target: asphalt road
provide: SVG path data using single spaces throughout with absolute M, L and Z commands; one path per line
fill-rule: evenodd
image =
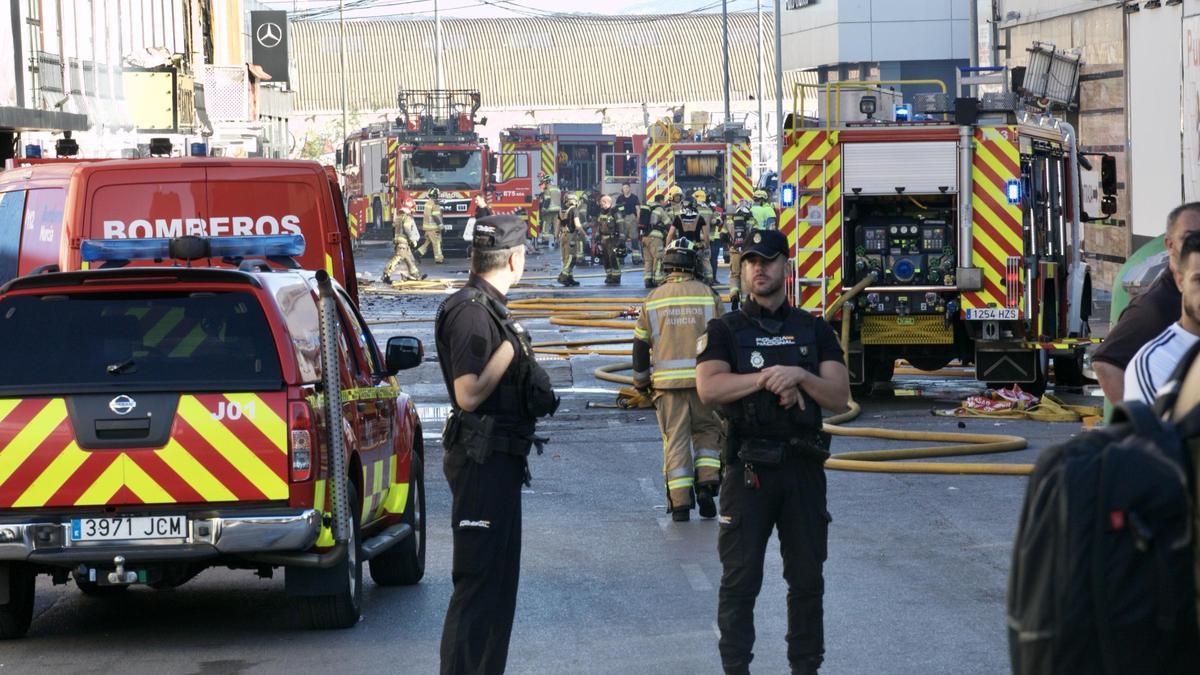
M 612 357 L 590 357 L 547 363 L 565 399 L 558 414 L 541 428 L 553 438 L 544 456 L 531 458 L 534 485 L 524 492 L 524 545 L 521 588 L 509 662 L 510 673 L 718 673 L 715 616 L 720 575 L 715 521 L 670 522 L 663 508 L 660 437 L 652 412 L 588 407 L 612 403 L 614 386 L 595 381 L 591 370 Z M 431 358 L 401 381 L 422 405 L 427 452 L 428 562 L 425 579 L 414 587 L 383 589 L 366 580 L 364 619 L 350 631 L 318 632 L 307 629 L 297 608 L 283 593 L 282 573 L 266 580 L 244 571 L 210 570 L 181 588 L 165 592 L 139 588 L 113 599 L 86 598 L 71 585 L 53 587 L 45 576 L 39 582 L 35 619 L 27 638 L 0 646 L 0 671 L 26 673 L 173 673 L 205 675 L 244 673 L 434 673 L 444 611 L 451 591 L 449 496 L 442 474 L 438 416 L 447 399 L 432 355 L 431 318 L 442 295 L 364 294 L 364 307 L 370 321 L 399 321 L 375 326 L 378 337 L 409 333 L 425 339 Z M 1009 477 L 879 475 L 829 472 L 829 509 L 833 514 L 826 574 L 826 673 L 996 673 L 1008 671 L 1004 600 L 1012 537 L 1026 480 Z M 900 377 L 895 388 L 865 402 L 859 425 L 957 431 L 957 420 L 931 416 L 931 409 L 948 408 L 981 384 L 969 380 Z M 757 611 L 756 673 L 786 673 L 786 591 L 776 544 L 772 545 Z M 1002 461 L 1032 461 L 1038 450 L 1079 432 L 1079 425 L 968 420 L 966 431 L 1025 435 L 1032 447 Z M 387 252 L 368 246 L 359 265 L 377 275 Z M 527 322 L 537 341 L 563 336 L 563 330 L 539 321 Z M 833 451 L 886 447 L 882 442 L 839 438 Z M 531 260 L 531 278 L 558 268 L 544 256 Z M 641 275 L 633 272 L 618 293 L 641 295 Z M 446 275 L 461 269 L 452 262 L 427 270 Z M 596 278 L 585 278 L 583 292 L 604 291 Z M 548 281 L 545 288 L 521 289 L 518 294 L 551 292 Z M 594 336 L 576 330 L 571 338 Z

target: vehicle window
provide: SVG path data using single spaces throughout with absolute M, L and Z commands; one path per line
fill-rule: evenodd
M 26 192 L 21 190 L 0 193 L 0 283 L 6 282 L 17 276 L 19 255 L 19 243 L 21 231 L 21 225 L 26 199 Z
M 59 245 L 63 228 L 63 211 L 65 200 L 65 189 L 60 188 L 32 189 L 28 195 L 21 238 L 21 253 L 18 273 L 22 275 L 29 273 L 40 266 L 57 263 L 59 256 Z
M 7 348 L 0 351 L 1 392 L 21 394 L 126 390 L 211 391 L 246 391 L 279 390 L 284 384 L 270 326 L 257 299 L 248 292 L 161 293 L 134 293 L 124 292 L 8 297 L 0 301 L 0 340 Z
M 328 200 L 323 200 L 312 182 L 264 180 L 261 176 L 251 180 L 235 180 L 232 173 L 225 175 L 219 180 L 214 179 L 215 172 L 210 172 L 209 205 L 211 212 L 212 236 L 294 234 L 302 234 L 306 240 L 305 253 L 297 259 L 304 269 L 325 269 L 325 246 L 322 208 Z
M 441 189 L 479 189 L 481 184 L 482 168 L 481 153 L 477 150 L 419 150 L 402 155 L 402 184 L 407 189 L 426 189 L 434 187 Z
M 285 277 L 264 275 L 263 280 L 276 298 L 276 303 L 282 312 L 296 359 L 301 381 L 305 383 L 317 382 L 322 378 L 320 331 L 320 315 L 316 300 L 307 284 L 290 280 Z
M 204 211 L 204 182 L 164 182 L 160 183 L 139 183 L 106 185 L 97 189 L 92 199 L 88 237 L 108 239 L 129 238 L 168 238 L 191 234 L 202 236 L 212 236 Z
M 339 292 L 345 314 L 349 317 L 347 324 L 353 339 L 358 343 L 361 351 L 367 358 L 370 374 L 381 373 L 383 369 L 379 357 L 378 349 L 373 337 L 367 329 L 358 311 L 343 292 Z

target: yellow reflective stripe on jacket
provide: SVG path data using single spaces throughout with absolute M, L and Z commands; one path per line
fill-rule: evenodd
M 695 368 L 689 368 L 685 369 L 654 370 L 651 376 L 652 380 L 656 382 L 661 380 L 665 381 L 670 380 L 691 379 L 695 379 Z
M 667 489 L 674 489 L 685 488 L 694 486 L 694 478 L 690 477 L 685 478 L 681 478 L 673 480 L 667 482 Z
M 643 341 L 647 341 L 650 336 L 648 332 L 640 327 L 634 327 L 634 335 L 635 339 L 638 339 Z
M 646 302 L 646 310 L 652 310 L 669 306 L 689 306 L 693 305 L 713 307 L 715 300 L 713 295 L 706 296 L 677 296 L 650 301 Z

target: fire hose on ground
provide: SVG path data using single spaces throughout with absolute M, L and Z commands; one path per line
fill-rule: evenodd
M 828 458 L 825 467 L 836 470 L 879 473 L 1029 475 L 1034 465 L 1026 463 L 939 462 L 932 459 L 988 455 L 1017 451 L 1028 448 L 1027 440 L 1021 436 L 1009 435 L 895 430 L 882 428 L 841 426 L 856 419 L 861 413 L 861 406 L 851 398 L 848 412 L 826 418 L 824 429 L 834 436 L 914 442 L 950 443 L 945 445 L 897 449 L 843 452 Z M 635 315 L 644 298 L 532 298 L 509 302 L 516 316 L 526 318 L 548 318 L 553 325 L 632 331 L 635 322 L 627 318 Z M 625 350 L 597 349 L 601 346 L 631 343 L 629 338 L 536 343 L 535 352 L 560 356 L 592 354 L 621 356 Z M 632 361 L 602 365 L 594 371 L 596 379 L 628 387 L 633 385 L 632 377 L 616 373 L 632 370 Z M 873 280 L 869 277 L 845 292 L 826 310 L 826 317 L 830 317 L 865 288 Z M 841 340 L 843 353 L 848 353 L 850 321 L 849 312 L 844 312 L 842 321 Z

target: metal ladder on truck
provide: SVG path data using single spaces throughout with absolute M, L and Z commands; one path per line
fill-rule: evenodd
M 797 247 L 793 259 L 793 306 L 801 307 L 804 288 L 817 288 L 819 293 L 819 308 L 809 309 L 814 315 L 823 317 L 827 306 L 828 293 L 826 271 L 828 266 L 827 249 L 828 222 L 826 217 L 828 166 L 827 160 L 797 160 L 796 217 L 795 222 Z M 807 229 L 820 226 L 819 246 L 799 247 L 802 235 L 807 233 Z M 819 255 L 819 264 L 811 269 L 805 276 L 801 275 L 802 262 L 810 262 L 812 255 Z M 821 180 L 818 188 L 808 187 L 810 181 L 806 180 L 815 168 L 819 170 Z M 819 200 L 816 204 L 812 203 L 814 198 Z

